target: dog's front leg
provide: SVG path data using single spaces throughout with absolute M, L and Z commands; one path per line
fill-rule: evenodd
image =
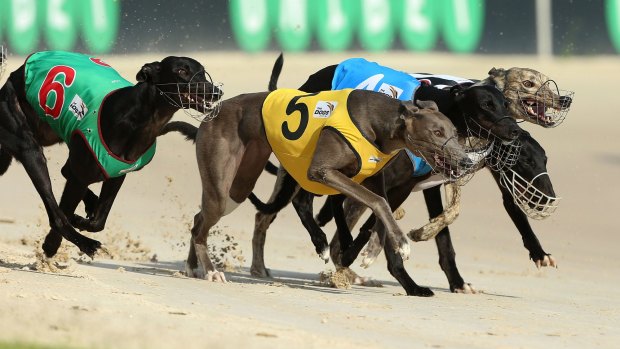
M 314 195 L 302 189 L 294 196 L 292 203 L 299 217 L 310 236 L 312 242 L 319 257 L 327 263 L 329 260 L 329 248 L 326 235 L 318 225 L 313 217 L 313 207 L 312 207 Z
M 82 200 L 84 204 L 85 208 L 86 216 L 87 218 L 91 218 L 94 217 L 96 208 L 99 200 L 98 196 L 97 196 L 92 190 L 88 189 Z
M 435 240 L 439 256 L 439 263 L 441 268 L 444 272 L 448 280 L 451 292 L 456 293 L 476 293 L 476 291 L 470 283 L 466 283 L 458 270 L 455 258 L 456 254 L 451 240 L 450 231 L 447 225 L 435 236 Z M 436 186 L 430 188 L 424 189 L 423 193 L 428 213 L 431 219 L 440 215 L 444 210 L 440 188 L 442 186 Z
M 534 262 L 537 268 L 549 266 L 556 267 L 557 269 L 557 262 L 552 256 L 544 251 L 525 214 L 514 202 L 513 198 L 509 191 L 500 184 L 499 176 L 496 172 L 491 171 L 496 183 L 502 194 L 504 208 L 508 214 L 521 235 L 525 247 L 529 252 L 530 257 Z
M 92 232 L 101 232 L 105 226 L 109 213 L 116 197 L 124 181 L 125 177 L 123 174 L 123 176 L 111 178 L 103 182 L 100 195 L 95 206 L 94 213 L 88 218 L 84 218 L 74 214 L 72 219 L 72 223 L 75 228 Z
M 408 296 L 412 296 L 429 297 L 434 295 L 433 291 L 426 287 L 419 286 L 407 273 L 404 267 L 403 260 L 400 255 L 396 253 L 393 249 L 389 248 L 390 240 L 393 236 L 387 235 L 388 242 L 385 246 L 385 252 L 389 271 L 392 276 L 398 280 L 398 281 L 405 290 Z M 380 231 L 386 228 L 379 222 L 377 222 L 378 227 L 376 228 Z
M 387 234 L 393 235 L 390 241 L 394 242 L 392 246 L 401 256 L 405 260 L 409 258 L 410 248 L 406 237 L 398 226 L 391 213 L 390 207 L 386 199 L 374 193 L 368 189 L 356 183 L 350 178 L 339 171 L 334 169 L 328 168 L 314 167 L 314 161 L 308 172 L 310 179 L 324 184 L 339 191 L 343 194 L 356 200 L 368 206 L 387 228 Z M 383 181 L 383 176 L 380 174 L 366 180 L 367 182 L 373 178 L 377 180 Z

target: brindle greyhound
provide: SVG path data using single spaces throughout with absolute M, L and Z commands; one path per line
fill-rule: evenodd
M 226 281 L 224 274 L 216 270 L 207 253 L 207 240 L 209 229 L 248 197 L 268 161 L 272 149 L 265 135 L 265 128 L 261 116 L 261 110 L 269 92 L 241 95 L 222 102 L 218 118 L 208 123 L 201 124 L 196 136 L 197 157 L 203 188 L 201 211 L 195 215 L 189 254 L 186 266 L 188 275 L 194 276 L 200 260 L 206 280 Z M 450 171 L 446 166 L 470 166 L 471 162 L 456 138 L 456 129 L 443 114 L 439 113 L 434 103 L 417 102 L 421 108 L 410 102 L 401 102 L 375 92 L 354 90 L 348 95 L 347 108 L 352 120 L 367 140 L 375 144 L 378 150 L 387 154 L 406 148 L 429 159 L 431 164 L 443 170 Z M 355 154 L 340 135 L 328 128 L 321 130 L 307 175 L 308 179 L 325 185 L 359 201 L 371 208 L 387 228 L 386 253 L 396 274 L 402 267 L 402 259 L 408 257 L 409 247 L 407 240 L 393 218 L 389 206 L 384 198 L 384 185 L 381 173 L 367 179 L 364 187 L 354 182 L 350 178 L 356 173 L 358 160 Z M 440 145 L 456 156 L 449 159 L 437 157 L 436 147 L 420 146 L 421 143 Z M 175 129 L 175 125 L 169 123 L 168 130 Z M 412 280 L 408 280 L 414 287 L 419 288 Z M 174 123 L 178 126 L 184 123 Z
M 48 93 L 39 94 L 39 102 L 31 103 L 26 91 L 26 63 L 12 73 L 0 91 L 0 175 L 7 170 L 13 157 L 23 164 L 46 208 L 51 229 L 43 245 L 46 256 L 54 256 L 64 238 L 75 244 L 83 252 L 92 257 L 102 244 L 81 234 L 73 228 L 95 232 L 103 230 L 110 209 L 127 173 L 134 168 L 119 171 L 118 176 L 111 176 L 94 156 L 93 150 L 81 132 L 73 132 L 66 141 L 69 145 L 69 156 L 61 172 L 67 180 L 59 205 L 55 200 L 42 147 L 56 144 L 63 141 L 60 134 L 53 130 L 46 118 L 56 116 L 66 108 L 72 108 L 76 119 L 85 118 L 86 106 L 82 103 L 63 106 L 65 92 L 78 79 L 71 61 L 65 61 L 49 70 L 40 90 Z M 221 91 L 206 79 L 204 67 L 193 58 L 170 56 L 159 62 L 145 64 L 137 73 L 138 84 L 113 90 L 105 97 L 100 105 L 87 105 L 91 112 L 97 112 L 99 134 L 106 153 L 120 162 L 132 163 L 153 146 L 156 138 L 175 112 L 181 108 L 192 108 L 202 113 L 208 112 L 213 105 L 208 104 L 219 99 Z M 111 69 L 107 64 L 98 59 L 77 54 L 59 52 L 96 65 Z M 87 219 L 74 214 L 77 206 L 82 199 L 87 199 Z M 103 181 L 100 199 L 90 192 L 88 185 Z M 43 109 L 48 115 L 44 117 L 38 115 L 37 109 Z M 67 95 L 68 102 L 77 97 Z M 113 83 L 121 80 L 120 76 L 114 78 Z
M 437 75 L 422 73 L 410 74 L 420 80 L 426 80 L 436 87 L 441 88 L 449 88 L 457 84 L 493 85 L 497 87 L 511 103 L 509 107 L 510 115 L 516 119 L 536 124 L 546 128 L 556 127 L 563 122 L 572 103 L 574 92 L 558 89 L 556 82 L 544 74 L 533 69 L 516 67 L 507 69 L 499 68 L 492 68 L 485 79 L 479 81 L 444 75 Z M 328 78 L 333 75 L 334 67 L 330 66 L 318 72 L 314 78 Z M 307 83 L 316 83 L 311 78 Z
M 476 84 L 486 84 L 493 85 L 500 89 L 506 98 L 512 102 L 509 107 L 511 116 L 548 128 L 556 127 L 563 122 L 569 110 L 573 100 L 574 92 L 558 89 L 556 82 L 544 74 L 533 69 L 513 67 L 509 69 L 494 68 L 489 71 L 489 76 Z

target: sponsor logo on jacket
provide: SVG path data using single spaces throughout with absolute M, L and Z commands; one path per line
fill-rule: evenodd
M 315 108 L 313 113 L 313 117 L 318 118 L 326 118 L 330 117 L 337 106 L 339 102 L 333 101 L 318 101 Z

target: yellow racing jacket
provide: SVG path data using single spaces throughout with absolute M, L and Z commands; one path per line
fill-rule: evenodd
M 349 116 L 347 105 L 348 97 L 353 90 L 349 89 L 308 94 L 308 93 L 292 89 L 279 89 L 269 94 L 263 103 L 262 116 L 267 139 L 274 153 L 282 165 L 304 189 L 315 194 L 322 195 L 339 194 L 337 190 L 309 179 L 307 173 L 314 154 L 321 130 L 327 127 L 341 135 L 358 159 L 358 172 L 352 178 L 356 183 L 360 183 L 365 179 L 379 172 L 385 165 L 397 152 L 390 154 L 384 154 L 372 143 L 365 138 Z

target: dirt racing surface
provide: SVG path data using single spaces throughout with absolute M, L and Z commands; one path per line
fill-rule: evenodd
M 277 217 L 268 233 L 265 257 L 273 277 L 266 279 L 253 278 L 249 272 L 255 209 L 248 201 L 222 220 L 210 240 L 213 255 L 230 282 L 223 284 L 186 278 L 183 274 L 193 216 L 198 211 L 200 185 L 193 144 L 174 133 L 160 138 L 156 158 L 142 171 L 128 175 L 103 232 L 91 235 L 105 245 L 108 251 L 91 260 L 65 241 L 57 257 L 49 261 L 42 257 L 40 244 L 49 227 L 43 205 L 21 165 L 14 162 L 0 183 L 0 343 L 20 343 L 79 348 L 521 348 L 612 348 L 620 341 L 620 260 L 617 253 L 620 243 L 617 225 L 620 169 L 618 99 L 616 91 L 618 58 L 571 58 L 546 61 L 526 56 L 469 56 L 394 53 L 383 55 L 364 54 L 367 59 L 408 72 L 432 72 L 482 79 L 490 68 L 520 66 L 539 70 L 557 81 L 559 88 L 576 91 L 574 102 L 565 122 L 555 129 L 543 129 L 530 124 L 521 124 L 547 149 L 548 167 L 556 193 L 563 198 L 556 213 L 546 220 L 531 223 L 542 245 L 557 260 L 559 268 L 536 268 L 502 205 L 500 193 L 488 172 L 479 172 L 463 190 L 460 215 L 451 228 L 460 272 L 479 294 L 450 294 L 433 241 L 412 243 L 412 258 L 404 264 L 417 283 L 433 288 L 433 298 L 408 297 L 387 271 L 383 255 L 367 270 L 354 263 L 354 272 L 374 280 L 374 287 L 333 288 L 328 285 L 339 282 L 331 264 L 325 264 L 317 256 L 307 234 L 290 206 Z M 224 83 L 225 99 L 241 93 L 265 91 L 276 54 L 209 53 L 183 53 L 201 61 L 213 78 Z M 286 54 L 279 87 L 299 87 L 311 73 L 354 55 Z M 165 57 L 161 55 L 101 57 L 132 81 L 141 65 Z M 418 192 L 407 199 L 405 219 L 398 221 L 405 232 L 428 221 L 422 197 Z M 64 182 L 59 170 L 67 156 L 66 146 L 60 145 L 45 149 L 54 190 L 58 198 Z M 254 191 L 266 201 L 275 178 L 264 173 Z M 24 58 L 10 57 L 8 72 L 17 68 Z M 174 119 L 197 123 L 179 112 Z M 324 229 L 330 236 L 335 229 L 332 223 Z M 317 198 L 315 208 L 324 201 Z

